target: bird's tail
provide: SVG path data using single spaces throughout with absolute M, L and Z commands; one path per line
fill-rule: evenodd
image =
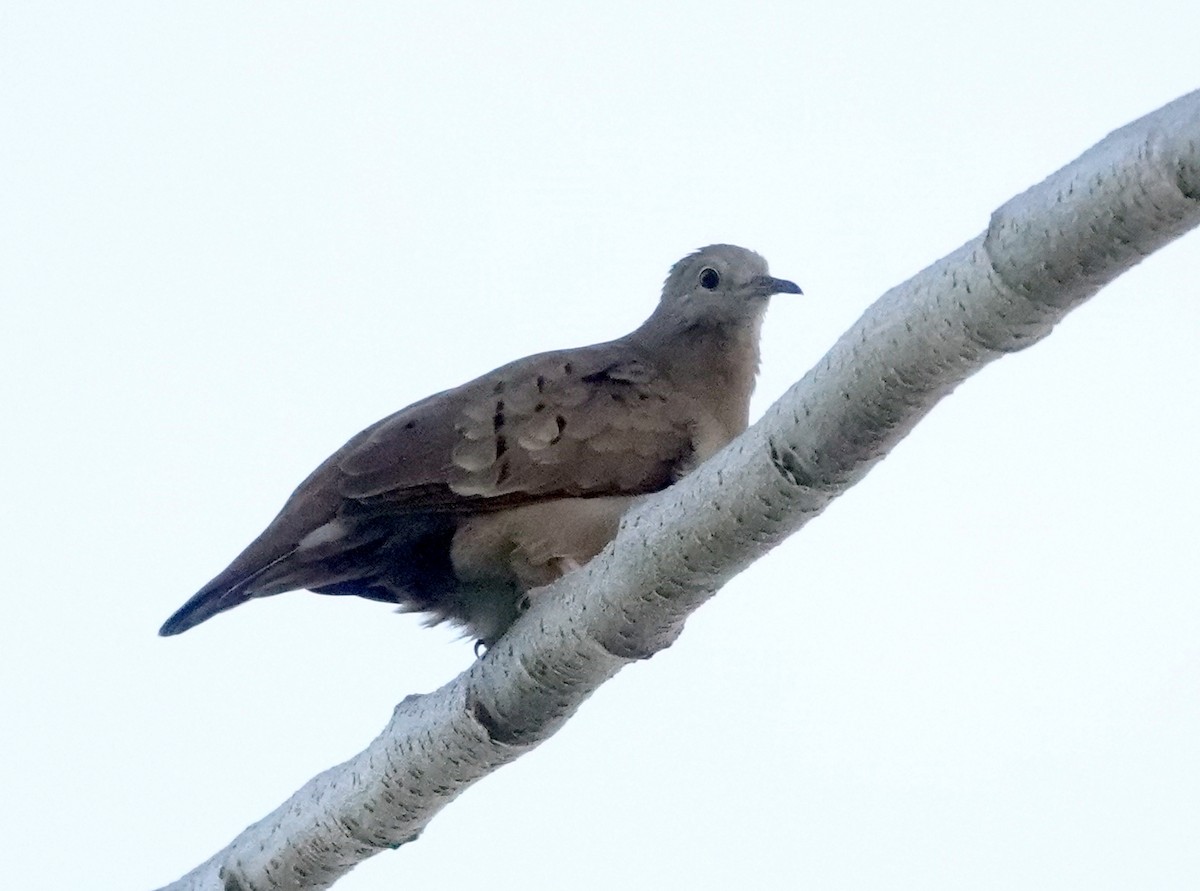
M 249 579 L 242 578 L 231 582 L 223 574 L 212 581 L 190 598 L 187 602 L 168 618 L 159 631 L 160 636 L 171 636 L 179 634 L 222 612 L 244 603 L 256 595 L 248 589 Z

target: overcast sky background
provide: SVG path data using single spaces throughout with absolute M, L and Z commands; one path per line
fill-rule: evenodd
M 0 13 L 0 374 L 7 599 L 0 637 L 4 884 L 25 890 L 155 888 L 191 869 L 318 772 L 363 748 L 405 694 L 433 690 L 472 662 L 471 643 L 376 604 L 297 593 L 251 604 L 173 640 L 155 637 L 157 626 L 260 531 L 296 484 L 350 435 L 385 414 L 525 353 L 618 337 L 649 314 L 669 265 L 695 247 L 722 240 L 755 248 L 806 294 L 776 299 L 768 316 L 755 416 L 800 376 L 878 295 L 982 231 L 992 210 L 1127 122 L 1200 85 L 1200 8 L 1193 0 L 1077 3 L 761 3 L 70 3 L 8 1 Z M 549 743 L 466 792 L 413 844 L 362 865 L 338 889 L 719 888 L 1196 888 L 1200 882 L 1200 620 L 1196 557 L 1200 409 L 1200 236 L 1192 233 L 1114 283 L 1031 351 L 999 361 L 955 392 L 864 482 L 703 607 L 674 648 L 617 676 Z

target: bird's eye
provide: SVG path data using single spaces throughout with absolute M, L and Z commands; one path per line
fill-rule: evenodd
M 705 267 L 700 273 L 699 282 L 704 289 L 712 290 L 716 288 L 720 281 L 720 277 L 717 271 L 710 267 Z

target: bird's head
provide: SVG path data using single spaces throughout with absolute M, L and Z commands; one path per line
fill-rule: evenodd
M 778 293 L 802 294 L 800 288 L 791 281 L 770 277 L 766 260 L 755 252 L 733 245 L 719 244 L 702 248 L 682 259 L 673 266 L 664 284 L 661 300 L 655 315 L 668 317 L 674 324 L 685 328 L 750 324 L 760 319 L 770 297 Z

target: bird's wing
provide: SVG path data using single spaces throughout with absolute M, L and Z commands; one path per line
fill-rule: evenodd
M 692 457 L 694 409 L 647 360 L 617 341 L 588 348 L 542 354 L 512 363 L 458 388 L 433 396 L 381 421 L 348 444 L 336 457 L 339 495 L 363 505 L 390 510 L 471 512 L 490 510 L 549 498 L 644 493 L 664 488 L 680 475 Z
M 160 633 L 177 634 L 248 599 L 303 587 L 339 594 L 352 581 L 355 593 L 405 602 L 404 595 L 377 595 L 360 579 L 385 563 L 393 576 L 407 571 L 390 557 L 394 536 L 414 542 L 427 536 L 439 539 L 453 532 L 456 515 L 485 512 L 557 498 L 642 494 L 666 487 L 692 466 L 697 407 L 629 346 L 617 343 L 536 356 L 512 363 L 460 387 L 427 398 L 365 429 L 319 466 L 294 492 L 275 519 L 236 559 L 169 618 Z M 411 570 L 414 580 L 423 570 L 419 565 Z

